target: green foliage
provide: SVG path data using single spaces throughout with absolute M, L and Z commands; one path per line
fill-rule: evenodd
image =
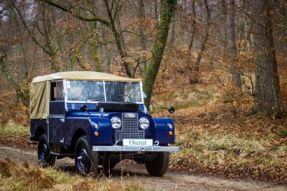
M 29 131 L 28 127 L 16 126 L 14 123 L 10 122 L 5 126 L 1 127 L 0 128 L 0 138 L 15 137 L 21 137 L 29 135 Z
M 279 126 L 276 130 L 277 134 L 281 137 L 287 137 L 287 127 L 285 127 Z

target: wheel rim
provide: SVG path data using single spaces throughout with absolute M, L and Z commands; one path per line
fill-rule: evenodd
M 39 153 L 39 160 L 40 164 L 46 164 L 47 155 L 48 153 L 47 154 L 48 150 L 47 145 L 42 143 L 40 146 Z
M 89 164 L 89 160 L 87 152 L 85 148 L 81 148 L 77 154 L 76 159 L 76 164 L 78 171 L 82 174 L 86 174 L 88 172 Z

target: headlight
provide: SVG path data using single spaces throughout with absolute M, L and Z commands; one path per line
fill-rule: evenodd
M 112 128 L 117 129 L 121 127 L 121 119 L 118 117 L 113 117 L 112 119 L 111 117 Z
M 149 120 L 145 117 L 143 117 L 139 119 L 139 124 L 141 129 L 147 129 L 149 126 Z

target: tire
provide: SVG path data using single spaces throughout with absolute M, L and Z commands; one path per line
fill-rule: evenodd
M 55 163 L 56 158 L 55 155 L 50 154 L 50 148 L 47 139 L 45 135 L 41 135 L 39 139 L 38 148 L 38 163 L 40 167 L 44 168 L 49 166 L 53 166 Z
M 151 176 L 162 177 L 166 172 L 168 168 L 169 160 L 169 153 L 167 152 L 157 152 L 159 153 L 154 153 L 155 157 L 155 158 L 150 161 L 145 163 L 146 168 L 148 172 Z
M 87 140 L 87 138 L 86 136 L 82 136 L 77 140 L 75 150 L 75 164 L 76 170 L 80 175 L 85 176 L 92 172 L 96 172 L 98 164 L 98 157 L 96 152 L 92 152 L 92 151 L 91 147 Z

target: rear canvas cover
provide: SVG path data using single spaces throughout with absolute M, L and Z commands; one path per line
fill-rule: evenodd
M 33 83 L 31 84 L 30 95 L 30 118 L 33 119 L 47 119 L 47 118 L 49 114 L 49 110 L 50 92 L 50 81 L 42 81 L 44 82 Z

